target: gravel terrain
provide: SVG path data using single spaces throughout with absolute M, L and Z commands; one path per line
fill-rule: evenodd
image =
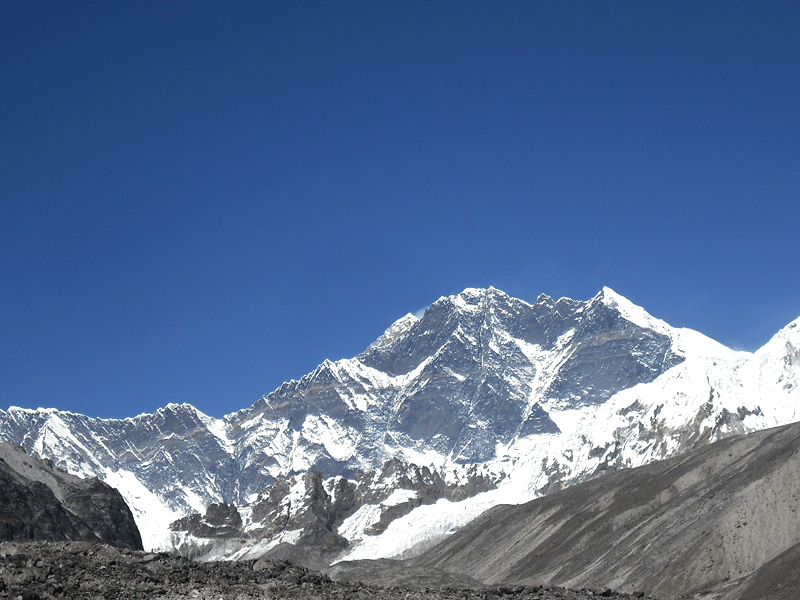
M 296 598 L 306 600 L 340 599 L 355 600 L 421 600 L 586 600 L 597 597 L 624 599 L 642 597 L 603 590 L 574 591 L 553 587 L 528 586 L 471 589 L 454 587 L 385 588 L 354 582 L 336 582 L 324 575 L 284 561 L 271 560 L 201 563 L 170 555 L 148 553 L 83 542 L 2 542 L 0 546 L 0 598 L 31 600 L 62 598 L 80 598 L 90 600 L 161 598 L 166 600 L 181 598 L 215 600 L 238 600 Z

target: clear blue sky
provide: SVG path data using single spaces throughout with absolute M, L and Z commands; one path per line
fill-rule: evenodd
M 127 417 L 174 402 L 189 402 L 215 417 L 247 406 L 288 379 L 300 377 L 324 360 L 355 356 L 397 318 L 465 288 L 494 286 L 532 302 L 539 293 L 588 300 L 605 284 L 673 325 L 691 327 L 733 347 L 755 350 L 800 312 L 800 2 L 760 2 L 114 2 L 19 3 L 5 6 L 0 31 L 0 406 L 53 407 L 103 417 Z

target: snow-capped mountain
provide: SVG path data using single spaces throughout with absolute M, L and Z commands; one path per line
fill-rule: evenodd
M 153 414 L 121 420 L 103 420 L 49 409 L 0 411 L 0 440 L 13 442 L 77 475 L 96 475 L 120 490 L 135 514 L 146 548 L 175 548 L 194 556 L 235 557 L 260 555 L 284 542 L 321 549 L 327 558 L 371 558 L 417 552 L 497 503 L 518 503 L 611 470 L 645 464 L 730 435 L 799 420 L 800 318 L 787 326 L 757 353 L 735 352 L 694 331 L 671 327 L 607 288 L 587 302 L 541 296 L 531 305 L 492 288 L 440 298 L 421 317 L 403 316 L 358 357 L 325 363 L 298 381 L 290 381 L 242 411 L 214 420 L 188 405 L 169 405 Z

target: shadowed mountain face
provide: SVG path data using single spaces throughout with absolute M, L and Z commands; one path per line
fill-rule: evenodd
M 0 540 L 59 541 L 93 541 L 131 549 L 142 549 L 141 537 L 129 509 L 119 492 L 97 479 L 84 480 L 68 474 L 54 467 L 52 463 L 29 456 L 19 447 L 0 443 Z
M 653 381 L 663 370 L 680 362 L 682 358 L 670 355 L 670 338 L 634 325 L 601 302 L 587 303 L 562 300 L 557 303 L 545 296 L 532 306 L 494 290 L 484 293 L 466 294 L 436 302 L 396 346 L 371 348 L 360 357 L 365 366 L 380 365 L 394 373 L 403 374 L 420 367 L 422 356 L 427 360 L 421 374 L 426 385 L 411 389 L 401 399 L 390 423 L 399 433 L 416 441 L 442 434 L 454 446 L 441 448 L 456 455 L 463 462 L 480 462 L 493 458 L 495 442 L 508 443 L 523 430 L 526 435 L 559 432 L 558 427 L 540 407 L 529 403 L 538 372 L 543 368 L 530 353 L 556 353 L 560 344 L 570 344 L 572 349 L 555 376 L 537 395 L 540 403 L 555 399 L 568 401 L 574 406 L 600 403 L 618 391 L 639 383 Z M 483 439 L 476 440 L 475 422 L 486 424 L 480 429 Z
M 688 454 L 634 469 L 619 471 L 519 506 L 496 506 L 411 563 L 406 568 L 435 568 L 468 575 L 488 584 L 543 584 L 573 587 L 608 587 L 625 591 L 641 590 L 656 597 L 670 598 L 682 594 L 714 592 L 705 598 L 798 598 L 798 550 L 800 542 L 800 423 L 727 439 Z
M 323 364 L 316 371 L 296 382 L 290 382 L 234 417 L 247 430 L 255 417 L 285 421 L 291 430 L 301 431 L 309 419 L 335 420 L 353 453 L 339 453 L 323 441 L 303 440 L 309 468 L 328 473 L 338 470 L 345 473 L 376 467 L 395 455 L 412 457 L 414 452 L 434 452 L 462 464 L 482 463 L 495 457 L 497 443 L 508 443 L 521 435 L 559 433 L 559 428 L 540 404 L 551 401 L 577 406 L 601 403 L 618 391 L 653 379 L 684 359 L 672 352 L 670 337 L 634 324 L 601 301 L 580 302 L 564 299 L 555 302 L 542 295 L 534 306 L 510 297 L 498 290 L 471 290 L 436 301 L 418 321 L 410 316 L 399 321 L 356 359 Z M 272 455 L 251 464 L 277 472 L 282 457 Z
M 728 436 L 800 420 L 800 329 L 796 320 L 756 353 L 734 352 L 693 331 L 673 328 L 606 288 L 587 302 L 541 296 L 531 304 L 492 289 L 472 289 L 435 301 L 420 319 L 409 314 L 394 323 L 358 357 L 326 362 L 299 380 L 287 382 L 246 409 L 216 420 L 186 404 L 123 420 L 105 420 L 47 409 L 0 411 L 0 440 L 12 442 L 72 473 L 87 477 L 96 476 L 119 489 L 131 507 L 148 549 L 173 550 L 203 558 L 254 558 L 284 543 L 330 550 L 321 560 L 406 556 L 420 552 L 497 503 L 520 503 L 600 475 L 666 458 Z

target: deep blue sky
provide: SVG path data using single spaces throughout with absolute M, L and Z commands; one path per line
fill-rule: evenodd
M 733 347 L 754 350 L 800 312 L 800 2 L 170 2 L 102 2 L 21 3 L 4 7 L 0 34 L 0 406 L 53 407 L 103 417 L 127 417 L 174 402 L 189 402 L 215 417 L 245 407 L 286 380 L 304 375 L 326 358 L 338 359 L 358 354 L 396 319 L 467 287 L 495 286 L 530 302 L 542 293 L 586 300 L 606 284 L 672 325 L 691 327 Z

